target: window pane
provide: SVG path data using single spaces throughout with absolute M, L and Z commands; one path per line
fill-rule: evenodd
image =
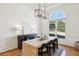
M 65 32 L 65 22 L 62 20 L 56 22 L 59 24 L 57 26 L 57 30 L 61 32 Z
M 49 21 L 49 29 L 51 30 L 55 30 L 55 21 Z

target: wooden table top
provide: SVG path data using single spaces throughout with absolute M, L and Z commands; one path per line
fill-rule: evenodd
M 54 37 L 48 36 L 48 39 L 40 41 L 39 39 L 41 38 L 38 38 L 30 40 L 25 41 L 22 43 L 30 44 L 30 45 L 35 47 L 38 48 L 43 44 L 48 42 L 49 41 L 54 39 L 58 37 Z

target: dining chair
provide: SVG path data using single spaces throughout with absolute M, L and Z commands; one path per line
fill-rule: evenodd
M 48 56 L 48 50 L 46 49 L 48 49 L 47 45 L 48 47 L 47 43 L 46 43 L 42 44 L 43 45 L 39 48 L 38 49 L 38 55 L 41 56 Z
M 55 50 L 58 49 L 58 39 L 56 37 L 54 40 Z
M 50 40 L 48 43 L 48 51 L 49 51 L 48 55 L 51 56 L 51 54 L 55 52 L 55 49 L 54 40 Z

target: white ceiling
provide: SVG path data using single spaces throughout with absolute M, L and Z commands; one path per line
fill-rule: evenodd
M 58 7 L 62 5 L 61 3 L 45 3 L 46 9 L 47 13 L 48 12 L 53 9 L 53 8 Z M 23 4 L 23 5 L 33 10 L 37 9 L 39 5 L 39 3 L 27 3 Z M 41 7 L 41 9 L 44 9 L 44 3 L 40 3 Z

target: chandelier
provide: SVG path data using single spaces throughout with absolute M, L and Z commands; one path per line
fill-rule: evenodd
M 40 2 L 37 10 L 36 8 L 34 11 L 34 16 L 38 18 L 40 18 L 47 19 L 47 15 L 48 16 L 46 12 L 46 7 L 44 2 L 44 9 L 43 7 L 44 10 L 41 9 L 41 7 Z

